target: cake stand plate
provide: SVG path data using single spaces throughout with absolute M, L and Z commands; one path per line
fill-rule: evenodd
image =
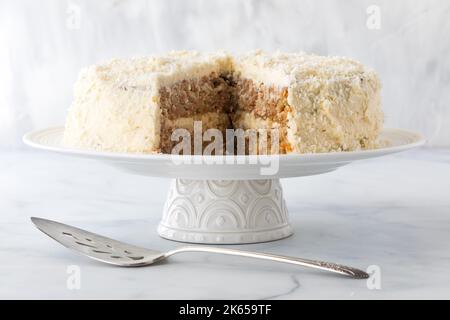
M 128 154 L 83 150 L 64 147 L 61 142 L 65 127 L 53 127 L 28 133 L 24 137 L 24 142 L 31 147 L 72 156 L 96 159 L 125 171 L 140 175 L 173 178 L 164 209 L 161 222 L 158 228 L 159 235 L 170 240 L 198 243 L 233 244 L 253 243 L 276 240 L 293 234 L 279 178 L 307 176 L 329 172 L 354 161 L 378 157 L 411 149 L 424 144 L 425 140 L 419 134 L 399 129 L 384 129 L 381 135 L 381 140 L 387 142 L 387 147 L 361 151 L 312 154 L 297 154 L 262 156 L 186 156 L 163 154 Z

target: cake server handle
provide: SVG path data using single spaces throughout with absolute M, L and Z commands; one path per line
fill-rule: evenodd
M 164 257 L 168 257 L 174 254 L 185 252 L 203 252 L 224 254 L 231 255 L 254 258 L 273 261 L 298 265 L 345 275 L 357 279 L 364 279 L 369 278 L 369 275 L 365 272 L 359 269 L 334 263 L 300 258 L 266 253 L 262 253 L 246 251 L 234 249 L 205 246 L 183 246 L 167 252 Z

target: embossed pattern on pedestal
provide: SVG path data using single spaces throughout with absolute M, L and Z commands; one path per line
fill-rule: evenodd
M 158 232 L 162 237 L 179 241 L 201 243 L 248 243 L 268 241 L 284 238 L 292 234 L 292 229 L 289 224 L 282 188 L 278 179 L 270 180 L 249 180 L 245 181 L 229 180 L 193 180 L 175 179 L 172 183 L 165 206 L 162 220 L 158 228 Z

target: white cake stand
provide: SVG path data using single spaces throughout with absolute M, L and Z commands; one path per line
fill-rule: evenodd
M 65 148 L 61 143 L 64 127 L 54 127 L 28 133 L 24 137 L 24 142 L 32 147 L 73 156 L 97 159 L 125 171 L 141 175 L 173 178 L 164 209 L 161 222 L 158 228 L 159 235 L 167 239 L 185 242 L 199 243 L 232 244 L 254 243 L 282 239 L 292 234 L 293 230 L 289 223 L 289 219 L 281 185 L 279 179 L 319 174 L 332 171 L 351 162 L 404 151 L 424 144 L 424 140 L 419 134 L 399 129 L 384 129 L 380 138 L 388 142 L 389 147 L 363 151 L 314 154 L 297 154 L 270 156 L 175 156 L 164 154 L 126 154 L 90 151 Z

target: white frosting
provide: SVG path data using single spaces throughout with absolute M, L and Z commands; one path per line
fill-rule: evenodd
M 336 57 L 322 56 L 300 52 L 301 53 L 288 53 L 276 52 L 271 54 L 258 50 L 238 56 L 234 60 L 233 70 L 242 76 L 267 85 L 288 86 L 300 81 L 317 78 L 322 81 L 327 80 L 338 80 L 345 78 L 357 77 L 371 71 L 360 63 L 354 60 L 342 57 Z

